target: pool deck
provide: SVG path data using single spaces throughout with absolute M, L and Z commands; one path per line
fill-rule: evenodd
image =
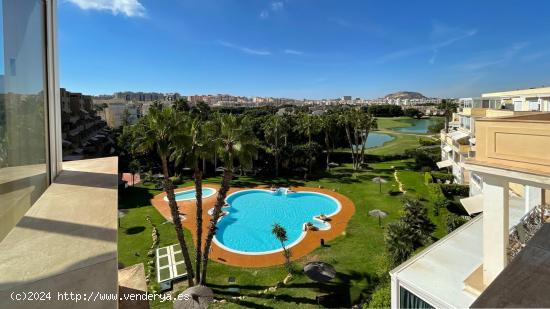
M 319 192 L 335 198 L 341 203 L 341 208 L 340 212 L 330 218 L 331 229 L 324 231 L 308 231 L 304 239 L 290 249 L 292 253 L 292 260 L 295 260 L 306 255 L 320 246 L 321 239 L 328 241 L 344 234 L 348 223 L 355 211 L 355 207 L 352 201 L 348 198 L 336 192 L 326 189 L 322 189 L 306 187 L 298 187 L 294 186 L 291 190 L 298 191 Z M 210 255 L 210 259 L 228 265 L 244 267 L 265 267 L 283 264 L 284 260 L 283 254 L 280 252 L 262 255 L 248 255 L 230 252 L 218 246 L 213 241 Z M 194 241 L 196 241 L 196 217 L 195 213 L 196 205 L 194 200 L 177 202 L 181 214 L 186 218 L 181 220 L 184 227 L 191 231 Z M 217 193 L 210 197 L 203 199 L 203 238 L 205 238 L 209 221 L 211 217 L 207 212 L 214 206 L 217 197 Z M 151 201 L 152 205 L 168 220 L 171 220 L 170 210 L 167 202 L 164 201 L 165 193 L 162 193 L 155 196 Z M 268 189 L 267 185 L 251 188 L 231 188 L 228 194 L 249 189 Z M 219 185 L 207 184 L 202 187 L 219 189 Z M 193 189 L 195 187 L 187 187 L 174 190 L 177 192 Z

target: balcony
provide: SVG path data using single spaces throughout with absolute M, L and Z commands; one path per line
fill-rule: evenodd
M 92 292 L 117 293 L 117 209 L 118 159 L 114 157 L 98 159 L 77 161 L 63 163 L 63 171 L 17 224 L 0 243 L 0 308 L 35 308 L 39 306 L 45 308 L 74 307 L 74 302 L 57 300 L 58 292 L 88 293 Z M 40 303 L 29 301 L 21 301 L 16 304 L 10 298 L 11 292 L 32 292 L 51 292 L 51 301 Z M 77 308 L 116 308 L 117 301 L 79 302 Z
M 479 119 L 476 123 L 476 138 L 477 142 L 476 151 L 476 159 L 468 161 L 470 164 L 482 166 L 491 166 L 513 171 L 524 172 L 538 174 L 550 174 L 550 158 L 547 153 L 550 148 L 550 113 L 542 113 L 538 113 L 508 117 Z

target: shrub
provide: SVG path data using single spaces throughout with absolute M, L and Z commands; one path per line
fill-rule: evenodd
M 389 264 L 391 268 L 393 268 L 399 265 L 408 259 L 413 253 L 415 249 L 414 246 L 415 242 L 414 233 L 408 225 L 401 221 L 397 221 L 387 225 L 385 236 L 385 246 Z
M 465 185 L 453 184 L 441 184 L 441 189 L 444 194 L 449 197 L 454 196 L 458 196 L 465 197 L 469 196 L 469 186 Z
M 419 247 L 428 243 L 431 237 L 431 233 L 435 230 L 435 226 L 430 220 L 428 214 L 428 210 L 421 204 L 419 200 L 405 197 L 403 200 L 404 202 L 404 209 L 403 216 L 399 219 L 407 225 L 415 236 L 414 243 L 415 250 L 418 246 Z
M 418 141 L 421 146 L 432 146 L 439 145 L 440 143 L 440 141 L 427 138 L 424 138 L 420 137 Z
M 468 220 L 461 216 L 459 216 L 453 213 L 449 213 L 446 218 L 446 227 L 447 233 L 450 233 L 468 221 Z
M 369 303 L 367 308 L 389 308 L 391 305 L 391 289 L 389 284 L 385 284 L 381 286 L 380 286 L 373 292 L 372 297 Z
M 452 174 L 439 172 L 432 171 L 431 174 L 432 178 L 437 182 L 445 183 L 446 181 L 450 181 L 451 183 L 454 179 L 454 177 Z
M 170 177 L 170 179 L 173 185 L 178 186 L 176 185 L 181 185 L 183 183 L 181 178 L 178 176 L 174 176 Z
M 430 183 L 432 184 L 428 184 L 430 196 L 433 201 L 433 207 L 434 215 L 438 216 L 441 208 L 445 208 L 448 206 L 449 202 L 446 197 L 443 193 L 441 189 L 441 185 L 436 183 Z
M 428 185 L 432 183 L 433 183 L 433 178 L 430 172 L 425 172 L 424 175 L 424 181 L 426 185 Z

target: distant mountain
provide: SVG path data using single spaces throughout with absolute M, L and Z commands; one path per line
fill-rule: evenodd
M 404 91 L 400 91 L 402 92 L 398 92 L 386 95 L 385 98 L 386 99 L 426 99 L 426 97 L 420 93 L 416 92 Z

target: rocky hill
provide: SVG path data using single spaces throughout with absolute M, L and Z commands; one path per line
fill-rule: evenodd
M 420 93 L 416 92 L 404 91 L 400 91 L 402 92 L 398 92 L 386 95 L 385 98 L 386 99 L 426 99 L 426 97 Z

